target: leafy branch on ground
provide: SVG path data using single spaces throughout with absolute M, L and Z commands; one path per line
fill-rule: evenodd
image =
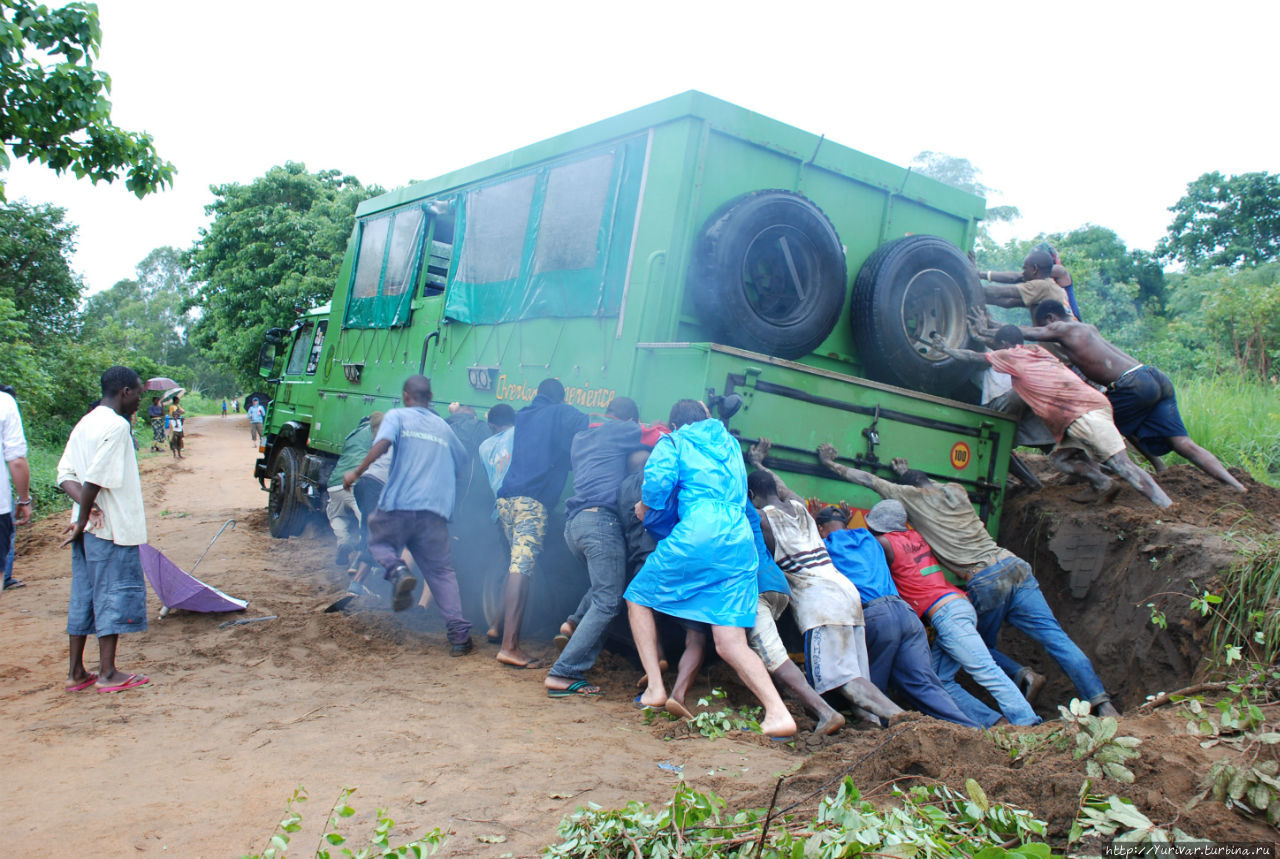
M 1280 672 L 1274 665 L 1280 641 L 1280 622 L 1275 606 L 1280 594 L 1280 539 L 1270 539 L 1251 548 L 1224 576 L 1224 597 L 1204 590 L 1199 596 L 1181 595 L 1190 599 L 1190 607 L 1209 620 L 1210 648 L 1206 656 L 1212 679 L 1180 690 L 1148 697 L 1144 710 L 1180 702 L 1188 734 L 1201 737 L 1202 748 L 1220 747 L 1226 753 L 1212 763 L 1201 781 L 1202 792 L 1188 803 L 1188 810 L 1209 796 L 1245 816 L 1264 816 L 1272 826 L 1280 826 L 1280 762 L 1276 759 L 1280 740 L 1280 721 L 1268 715 L 1268 710 L 1280 703 Z M 1154 623 L 1164 629 L 1163 613 L 1149 602 Z M 1206 694 L 1216 694 L 1217 700 L 1206 702 Z
M 726 703 L 727 695 L 721 688 L 713 688 L 709 697 L 700 698 L 697 703 L 699 710 L 691 719 L 686 720 L 693 730 L 710 739 L 716 739 L 734 731 L 761 733 L 759 722 L 762 711 L 761 707 L 747 707 L 736 709 Z M 644 723 L 650 725 L 659 714 L 675 722 L 679 717 L 665 711 L 660 711 L 653 708 L 645 708 Z M 724 704 L 716 709 L 709 709 L 717 704 Z
M 433 829 L 424 836 L 402 845 L 394 846 L 390 844 L 390 834 L 394 825 L 385 808 L 377 808 L 375 827 L 366 844 L 357 848 L 348 847 L 348 837 L 337 831 L 342 821 L 353 816 L 357 812 L 347 801 L 357 788 L 344 787 L 333 806 L 314 853 L 315 859 L 332 859 L 331 847 L 340 847 L 336 854 L 354 859 L 370 859 L 374 857 L 414 857 L 418 859 L 435 853 L 447 841 L 447 835 L 439 828 Z M 302 829 L 302 816 L 294 807 L 308 800 L 308 794 L 304 787 L 298 786 L 286 804 L 286 813 L 271 836 L 268 846 L 260 853 L 243 855 L 240 859 L 278 859 L 285 856 L 293 835 Z
M 1114 795 L 1106 796 L 1088 793 L 1092 782 L 1087 779 L 1081 785 L 1079 805 L 1068 836 L 1068 845 L 1074 845 L 1085 839 L 1098 838 L 1114 844 L 1150 844 L 1186 842 L 1199 840 L 1170 824 L 1164 826 L 1157 824 L 1136 808 L 1131 800 Z
M 1087 776 L 1091 779 L 1106 777 L 1128 784 L 1134 783 L 1134 773 L 1125 766 L 1128 761 L 1140 757 L 1137 748 L 1142 741 L 1132 736 L 1117 736 L 1118 720 L 1111 716 L 1100 718 L 1091 714 L 1090 703 L 1073 698 L 1068 707 L 1059 706 L 1061 718 L 1076 727 L 1074 757 L 1085 762 Z
M 606 810 L 594 804 L 570 814 L 559 826 L 560 842 L 543 851 L 551 857 L 690 857 L 841 857 L 858 855 L 959 857 L 1048 859 L 1052 852 L 1044 839 L 1047 825 L 1026 810 L 991 802 L 976 781 L 968 780 L 963 794 L 941 784 L 893 790 L 899 804 L 882 810 L 863 798 L 851 779 L 846 777 L 835 794 L 823 798 L 813 815 L 774 814 L 771 808 L 740 811 L 725 819 L 723 801 L 713 793 L 701 793 L 680 782 L 671 801 L 656 811 L 644 803 L 632 802 L 620 809 Z

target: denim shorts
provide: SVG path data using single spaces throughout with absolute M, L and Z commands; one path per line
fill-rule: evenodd
M 80 541 L 72 544 L 72 579 L 68 611 L 67 634 L 74 636 L 103 636 L 147 630 L 146 603 L 146 588 L 138 546 L 121 546 L 86 533 Z

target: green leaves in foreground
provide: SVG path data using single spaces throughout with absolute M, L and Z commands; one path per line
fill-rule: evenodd
M 546 849 L 546 855 L 556 857 L 608 857 L 621 855 L 659 859 L 670 857 L 777 857 L 821 859 L 869 854 L 907 858 L 913 856 L 1047 859 L 1052 853 L 1044 839 L 1046 824 L 1025 810 L 990 802 L 976 781 L 968 780 L 965 795 L 940 785 L 894 791 L 900 805 L 881 810 L 862 797 L 850 778 L 846 778 L 833 796 L 824 797 L 813 817 L 781 813 L 767 821 L 765 809 L 744 810 L 722 820 L 723 801 L 713 793 L 701 793 L 680 782 L 670 803 L 656 811 L 641 802 L 631 802 L 621 809 L 605 810 L 592 803 L 568 816 L 558 829 L 562 842 Z
M 418 859 L 435 853 L 447 840 L 446 834 L 438 828 L 411 842 L 398 846 L 390 845 L 390 834 L 395 822 L 387 814 L 387 809 L 377 809 L 374 830 L 365 846 L 354 848 L 346 845 L 349 838 L 335 831 L 342 821 L 355 815 L 355 810 L 347 801 L 357 788 L 344 788 L 333 805 L 330 817 L 321 833 L 320 842 L 312 855 L 317 859 L 331 859 L 335 856 L 343 856 L 352 859 L 371 859 L 375 857 L 414 857 Z M 298 786 L 287 804 L 287 812 L 270 839 L 269 845 L 262 853 L 245 855 L 240 859 L 280 859 L 285 856 L 293 835 L 301 830 L 301 815 L 294 806 L 308 800 L 306 789 Z M 329 847 L 341 847 L 332 853 Z

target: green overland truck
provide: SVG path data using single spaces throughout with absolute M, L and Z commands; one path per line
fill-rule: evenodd
M 848 462 L 886 476 L 890 458 L 902 455 L 933 477 L 964 484 L 994 535 L 998 523 L 1015 425 L 999 414 L 964 402 L 977 394 L 967 369 L 927 346 L 933 331 L 957 347 L 967 344 L 966 312 L 982 300 L 977 276 L 967 255 L 986 207 L 982 199 L 702 93 L 688 92 L 362 203 L 330 304 L 302 315 L 291 329 L 270 333 L 261 358 L 271 399 L 256 477 L 269 493 L 270 530 L 277 538 L 299 533 L 309 511 L 322 509 L 326 483 L 346 434 L 369 412 L 395 407 L 405 378 L 417 372 L 431 377 L 437 403 L 462 402 L 481 411 L 504 401 L 519 409 L 548 375 L 562 380 L 572 405 L 599 414 L 616 394 L 634 397 L 646 422 L 664 420 L 672 403 L 683 396 L 707 400 L 745 444 L 764 436 L 774 441 L 771 465 L 801 494 L 870 507 L 874 494 L 830 477 L 815 458 L 819 443 L 833 442 Z

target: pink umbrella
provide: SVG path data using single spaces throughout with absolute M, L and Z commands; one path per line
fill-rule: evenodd
M 175 608 L 204 613 L 213 612 L 242 611 L 247 607 L 249 602 L 232 597 L 185 572 L 154 547 L 148 544 L 140 546 L 141 562 L 144 573 L 164 607 L 160 615 L 161 619 Z M 228 525 L 234 526 L 234 520 L 228 520 L 214 537 L 214 541 Z M 203 553 L 193 567 L 193 572 L 203 558 Z
M 167 377 L 154 377 L 147 380 L 144 387 L 145 390 L 154 391 L 165 391 L 179 386 L 177 382 Z

